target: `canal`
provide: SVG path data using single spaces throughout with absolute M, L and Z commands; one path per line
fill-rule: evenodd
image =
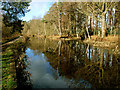
M 81 41 L 69 41 L 53 40 L 41 38 L 30 38 L 27 44 L 17 44 L 19 48 L 16 48 L 17 46 L 13 45 L 14 48 L 10 51 L 14 53 L 9 56 L 13 59 L 7 60 L 3 58 L 8 58 L 3 55 L 2 67 L 3 69 L 3 81 L 2 79 L 3 84 L 3 88 L 10 88 L 7 86 L 12 85 L 18 88 L 24 87 L 35 88 L 115 88 L 120 87 L 120 69 L 119 71 L 120 63 L 120 55 L 114 54 L 112 50 L 113 49 L 94 47 L 88 44 L 85 44 Z M 13 82 L 8 82 L 9 80 Z M 7 84 L 4 83 L 7 82 Z

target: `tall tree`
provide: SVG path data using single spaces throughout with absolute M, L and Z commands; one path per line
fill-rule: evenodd
M 47 22 L 44 18 L 42 21 L 44 24 L 44 34 L 46 38 L 46 24 Z
M 96 18 L 96 21 L 97 19 L 100 23 L 101 21 L 102 26 L 101 24 L 101 37 L 104 38 L 106 33 L 106 29 L 105 26 L 106 28 L 105 21 L 105 17 L 109 9 L 114 7 L 115 6 L 117 2 L 105 2 L 104 0 L 101 2 L 95 2 L 97 3 L 89 2 L 80 2 L 79 6 L 78 7 L 78 11 L 87 15 L 87 16 L 91 16 L 91 15 L 94 10 L 94 15 L 98 15 L 100 16 L 100 19 Z M 87 10 L 85 10 L 85 7 L 87 7 Z M 93 6 L 94 4 L 94 8 Z M 94 17 L 95 20 L 95 16 Z
M 61 8 L 61 2 L 58 1 L 60 0 L 58 0 L 57 4 L 58 12 L 58 18 L 59 30 L 59 36 L 63 35 L 62 34 L 62 31 L 61 28 L 62 30 L 61 25 L 61 14 L 62 14 L 61 10 L 62 6 Z

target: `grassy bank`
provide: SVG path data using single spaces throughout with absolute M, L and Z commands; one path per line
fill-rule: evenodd
M 16 78 L 15 65 L 15 61 L 13 57 L 14 54 L 12 50 L 11 51 L 11 47 L 7 47 L 6 49 L 2 54 L 2 88 L 16 88 L 16 85 L 17 87 L 15 76 Z
M 87 39 L 82 42 L 87 43 L 96 47 L 110 48 L 114 48 L 118 47 L 118 35 L 116 36 L 108 36 L 104 38 L 102 38 L 98 36 L 91 36 L 91 37 L 90 41 L 89 39 Z
M 59 35 L 53 36 L 46 36 L 46 37 L 43 35 L 36 35 L 32 36 L 27 36 L 30 37 L 44 38 L 46 38 L 54 40 L 82 40 L 83 42 L 94 46 L 97 47 L 110 48 L 116 48 L 116 45 L 118 48 L 118 35 L 114 36 L 110 36 L 110 35 L 104 38 L 102 38 L 98 36 L 95 35 L 91 36 L 90 41 L 88 38 L 83 40 L 82 39 L 82 37 L 78 36 L 80 37 L 72 36 L 72 35 L 68 37 L 67 35 L 57 36 Z
M 17 81 L 18 83 L 17 78 L 17 73 L 16 75 L 17 70 L 16 67 L 17 63 L 15 62 L 19 62 L 16 60 L 19 60 L 19 56 L 20 56 L 22 51 L 23 53 L 25 49 L 25 44 L 26 43 L 22 42 L 22 38 L 21 40 L 15 42 L 10 45 L 4 46 L 3 45 L 2 60 L 2 87 L 3 89 L 10 88 L 16 88 L 17 86 Z

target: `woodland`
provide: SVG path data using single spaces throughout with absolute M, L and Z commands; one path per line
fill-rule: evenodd
M 30 21 L 28 22 L 24 22 L 24 26 L 23 35 L 34 35 L 38 36 L 42 35 L 47 36 L 59 36 L 61 37 L 65 35 L 72 37 L 80 37 L 83 39 L 91 39 L 91 36 L 98 36 L 102 38 L 104 38 L 108 36 L 114 36 L 118 35 L 120 21 L 119 19 L 120 13 L 120 2 L 57 2 L 52 5 L 52 6 L 43 18 L 37 17 L 39 18 L 34 18 Z

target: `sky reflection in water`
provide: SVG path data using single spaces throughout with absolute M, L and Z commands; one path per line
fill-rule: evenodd
M 51 66 L 47 60 L 47 57 L 43 54 L 45 53 L 40 52 L 42 53 L 37 53 L 35 56 L 34 50 L 32 50 L 29 48 L 27 48 L 26 53 L 27 57 L 28 55 L 28 60 L 29 60 L 31 64 L 27 67 L 30 67 L 26 69 L 31 73 L 31 77 L 30 77 L 32 81 L 33 87 L 34 88 L 66 88 L 70 86 L 72 84 L 74 85 L 75 80 L 73 79 L 68 79 L 64 77 L 58 75 L 60 74 L 54 70 Z M 88 83 L 84 86 L 89 88 L 92 86 L 89 83 L 81 79 L 80 78 L 80 83 L 85 83 L 83 82 Z

